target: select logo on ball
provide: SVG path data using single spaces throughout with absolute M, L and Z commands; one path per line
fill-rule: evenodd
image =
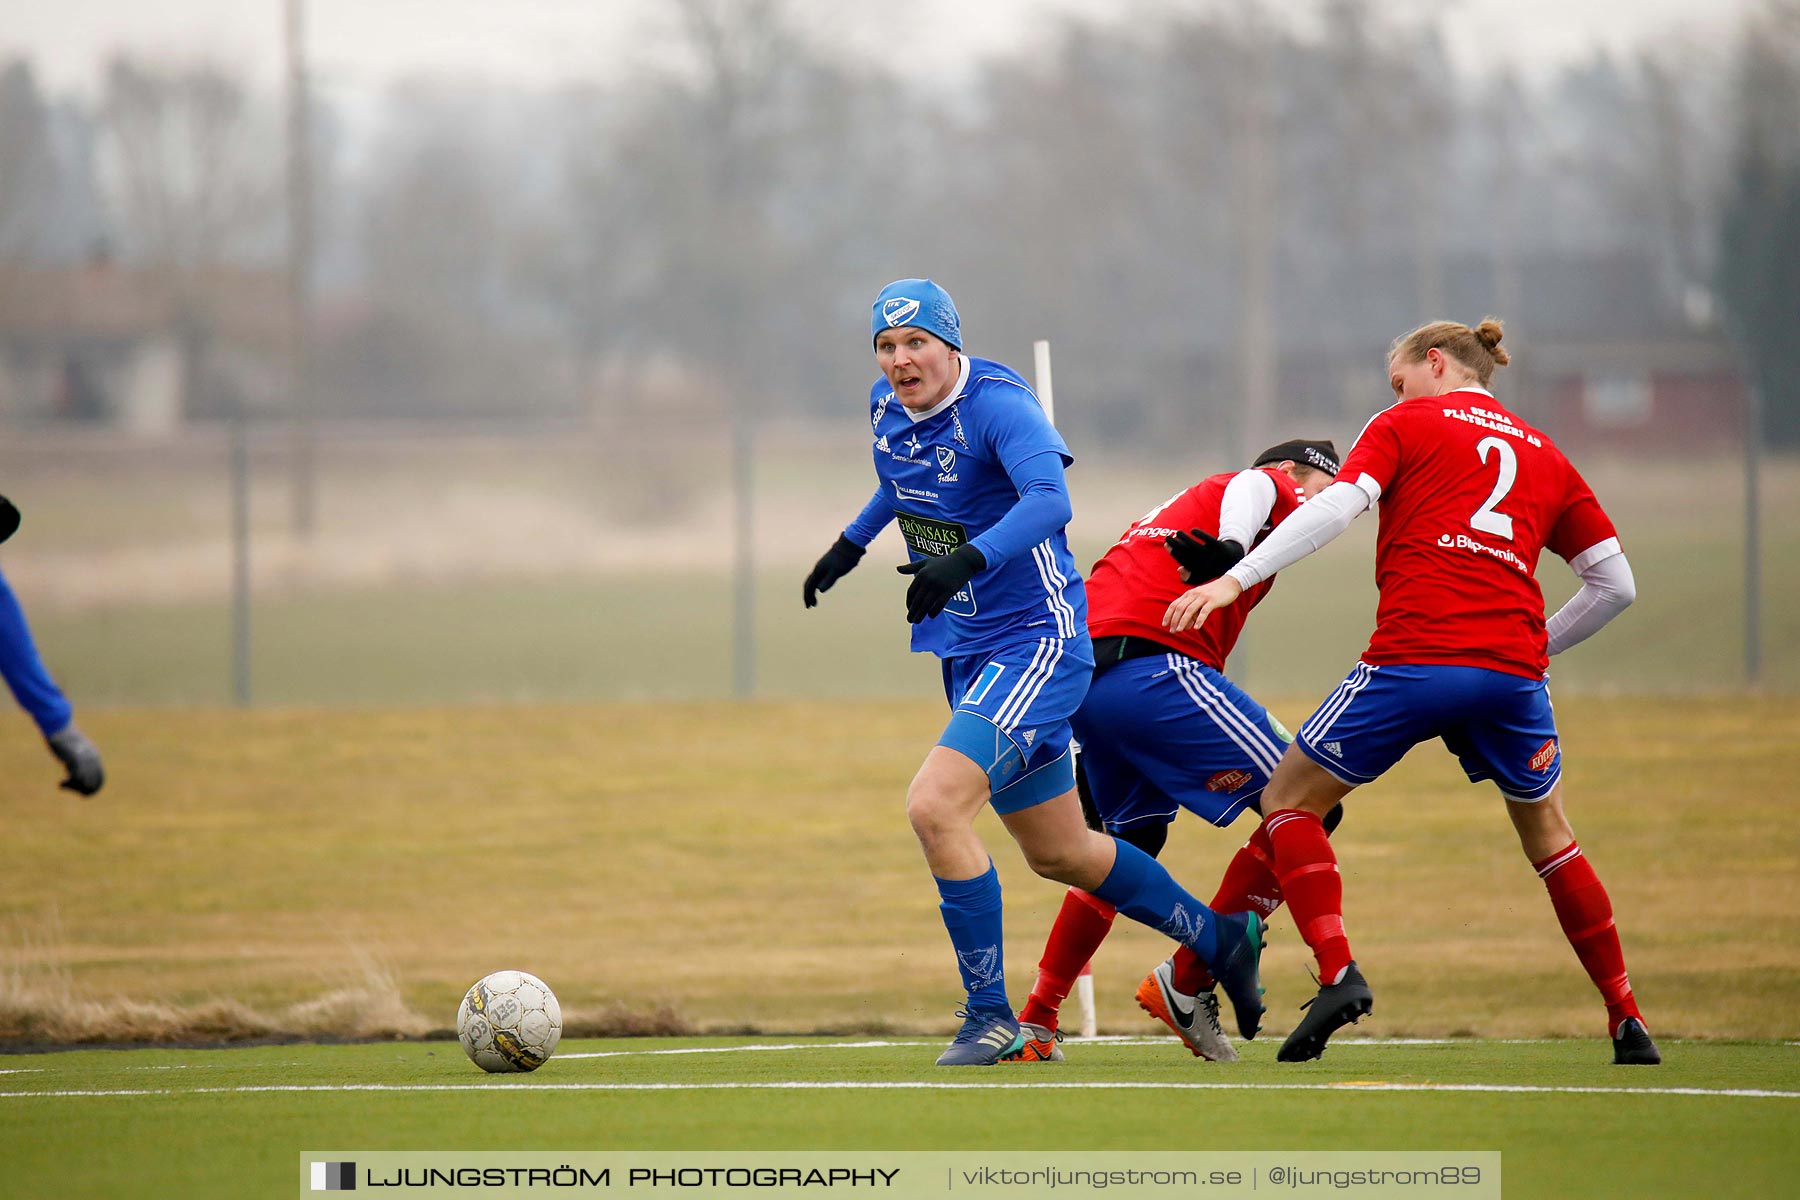
M 467 991 L 457 1017 L 458 1038 L 469 1058 L 484 1070 L 496 1073 L 533 1071 L 549 1059 L 560 1039 L 563 1022 L 559 1003 L 553 992 L 537 977 L 522 971 L 499 971 L 485 977 Z

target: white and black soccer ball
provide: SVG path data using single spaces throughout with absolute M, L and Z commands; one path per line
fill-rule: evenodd
M 542 1065 L 553 1054 L 562 1034 L 562 1018 L 559 1002 L 549 987 L 536 977 L 523 971 L 505 970 L 490 974 L 473 985 L 464 997 L 457 1016 L 457 1034 L 464 1050 L 473 1062 L 487 1072 L 530 1072 Z

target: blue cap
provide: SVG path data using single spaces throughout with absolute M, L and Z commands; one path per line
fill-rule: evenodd
M 881 290 L 872 308 L 872 339 L 884 329 L 907 327 L 923 328 L 956 349 L 961 350 L 960 320 L 954 304 L 947 292 L 929 279 L 898 279 Z

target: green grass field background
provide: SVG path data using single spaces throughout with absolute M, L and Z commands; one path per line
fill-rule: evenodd
M 760 1052 L 658 1054 L 737 1042 L 684 1040 L 568 1043 L 534 1076 L 482 1077 L 453 1043 L 80 1053 L 0 1059 L 18 1074 L 0 1075 L 0 1111 L 8 1132 L 5 1162 L 16 1195 L 233 1197 L 288 1194 L 301 1150 L 978 1150 L 1017 1151 L 1114 1149 L 1209 1151 L 1278 1150 L 1500 1150 L 1506 1197 L 1780 1196 L 1789 1194 L 1800 1156 L 1792 1136 L 1800 1047 L 1668 1041 L 1669 1062 L 1655 1072 L 1610 1068 L 1600 1043 L 1381 1045 L 1346 1041 L 1313 1065 L 1280 1066 L 1260 1039 L 1238 1064 L 1200 1064 L 1172 1045 L 1072 1045 L 1066 1064 L 954 1072 L 960 1091 L 924 1090 L 948 1081 L 930 1065 L 934 1042 L 843 1049 L 828 1042 Z M 1375 1085 L 1453 1088 L 1502 1083 L 1525 1091 L 1378 1091 Z M 851 1089 L 758 1087 L 789 1082 L 851 1084 Z M 1658 1094 L 1656 1089 L 1700 1089 L 1709 1094 Z M 1731 1091 L 1778 1091 L 1778 1096 L 1726 1095 Z M 1227 1090 L 1182 1090 L 1200 1082 Z M 1123 1081 L 1130 1090 L 1094 1089 Z
M 72 1012 L 69 1001 L 147 1001 L 192 1012 L 229 999 L 294 1032 L 447 1029 L 463 989 L 487 971 L 516 965 L 550 980 L 569 1009 L 600 1022 L 634 1012 L 665 1031 L 948 1030 L 957 991 L 929 879 L 903 815 L 904 786 L 943 720 L 938 703 L 841 701 L 361 710 L 152 710 L 95 712 L 91 731 L 109 753 L 109 787 L 86 803 L 54 790 L 55 765 L 35 739 L 0 742 L 9 869 L 0 909 L 10 960 L 0 1037 L 68 1037 L 32 1023 Z M 1800 993 L 1800 815 L 1791 781 L 1800 699 L 1587 699 L 1562 703 L 1568 812 L 1614 901 L 1633 976 L 1654 1028 L 1679 1037 L 1800 1037 L 1791 999 Z M 1372 1035 L 1595 1036 L 1603 1017 L 1490 786 L 1468 786 L 1449 755 L 1429 744 L 1353 799 L 1338 838 L 1352 943 L 1379 997 Z M 1029 874 L 991 817 L 981 823 L 1007 891 L 1010 989 L 1021 1001 L 1062 890 Z M 1103 1023 L 1114 1032 L 1143 1029 L 1130 992 L 1168 946 L 1124 920 L 1097 959 Z M 1271 1030 L 1287 1029 L 1311 991 L 1303 947 L 1279 913 L 1266 964 Z M 1223 831 L 1181 819 L 1164 860 L 1205 895 L 1249 826 Z M 182 1027 L 141 1011 L 144 1037 Z M 1306 709 L 1291 700 L 1275 707 L 1291 726 Z
M 774 446 L 759 464 L 757 701 L 729 702 L 731 638 L 723 468 L 566 438 L 327 444 L 318 535 L 302 543 L 287 533 L 278 446 L 257 443 L 254 709 L 230 710 L 222 443 L 194 437 L 170 446 L 22 438 L 0 445 L 0 476 L 28 522 L 0 559 L 81 719 L 107 754 L 108 788 L 89 802 L 55 791 L 56 767 L 22 713 L 0 723 L 0 799 L 9 886 L 0 895 L 0 1043 L 11 1046 L 375 1037 L 371 1045 L 70 1052 L 0 1058 L 1 1107 L 8 1181 L 95 1196 L 252 1194 L 244 1180 L 291 1184 L 295 1152 L 311 1147 L 1142 1147 L 1503 1149 L 1509 1195 L 1782 1195 L 1794 1172 L 1792 1099 L 1551 1093 L 1203 1092 L 805 1093 L 563 1092 L 556 1082 L 926 1081 L 936 1043 L 762 1057 L 637 1055 L 690 1042 L 589 1043 L 589 1034 L 947 1036 L 958 991 L 929 879 L 902 814 L 904 786 L 944 720 L 935 663 L 906 653 L 896 546 L 886 541 L 812 613 L 799 607 L 800 577 L 867 493 L 866 465 L 810 442 Z M 1600 637 L 1553 664 L 1572 822 L 1614 899 L 1634 985 L 1670 1062 L 1631 1086 L 1799 1090 L 1800 796 L 1800 608 L 1800 525 L 1771 517 L 1765 535 L 1765 688 L 1741 691 L 1741 545 L 1731 464 L 1594 464 L 1587 471 L 1621 525 L 1641 600 Z M 1446 1046 L 1336 1046 L 1306 1079 L 1616 1087 L 1597 1003 L 1490 788 L 1468 786 L 1443 750 L 1427 745 L 1353 800 L 1338 843 L 1352 940 L 1377 996 L 1358 1036 L 1476 1038 Z M 1284 576 L 1230 666 L 1293 727 L 1352 663 L 1372 623 L 1371 520 Z M 629 1050 L 627 1057 L 557 1060 L 532 1080 L 486 1080 L 441 1040 L 469 982 L 508 965 L 550 980 L 570 1017 L 567 1052 Z M 1076 558 L 1090 562 L 1129 521 L 1221 462 L 1085 461 L 1074 475 Z M 1008 989 L 1021 1002 L 1062 890 L 1033 877 L 984 815 L 1007 894 Z M 1228 1075 L 1251 1084 L 1293 1077 L 1267 1060 L 1313 990 L 1302 945 L 1281 913 L 1265 961 L 1269 1032 Z M 1095 962 L 1103 1032 L 1153 1034 L 1131 991 L 1168 946 L 1123 921 Z M 1170 1045 L 1084 1049 L 1054 1080 L 1203 1082 L 1225 1074 Z M 1203 895 L 1246 834 L 1181 820 L 1164 860 Z M 1765 487 L 1772 515 L 1800 505 L 1800 468 L 1772 463 Z M 466 1092 L 241 1092 L 238 1087 L 440 1084 Z M 1574 588 L 1554 560 L 1543 571 L 1552 605 Z M 55 1090 L 150 1090 L 151 1096 L 42 1097 Z

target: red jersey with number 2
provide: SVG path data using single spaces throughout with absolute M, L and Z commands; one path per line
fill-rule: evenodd
M 1616 530 L 1585 481 L 1547 436 L 1518 419 L 1483 389 L 1400 401 L 1369 421 L 1336 478 L 1380 492 L 1375 576 L 1380 593 L 1376 628 L 1362 660 L 1371 664 L 1467 665 L 1538 678 L 1547 668 L 1544 600 L 1533 573 L 1544 548 L 1580 567 L 1617 550 Z
M 1212 476 L 1170 498 L 1131 526 L 1091 569 L 1086 580 L 1090 636 L 1138 636 L 1167 645 L 1222 671 L 1251 610 L 1274 584 L 1272 578 L 1254 586 L 1236 603 L 1214 613 L 1200 628 L 1174 634 L 1161 624 L 1169 604 L 1193 586 L 1179 578 L 1179 565 L 1165 548 L 1164 538 L 1196 527 L 1217 535 L 1225 489 L 1238 472 L 1230 472 Z M 1294 481 L 1276 468 L 1262 468 L 1275 481 L 1275 502 L 1263 529 L 1254 536 L 1257 542 L 1298 507 L 1301 495 Z

